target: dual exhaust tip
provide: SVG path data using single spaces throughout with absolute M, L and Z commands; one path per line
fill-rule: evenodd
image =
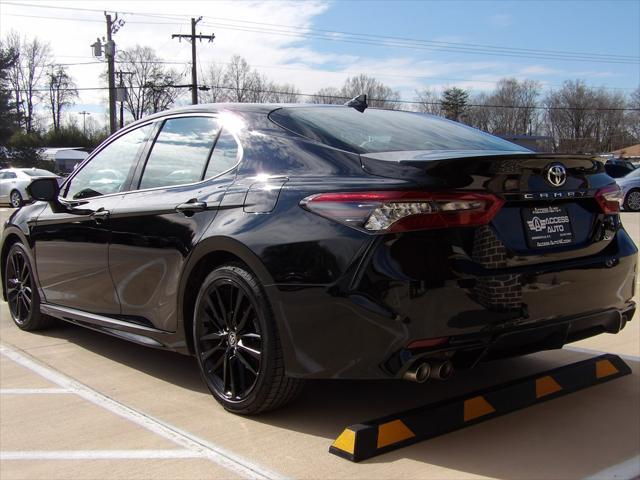
M 403 380 L 411 381 L 417 383 L 424 383 L 430 378 L 440 380 L 444 380 L 448 378 L 453 374 L 454 368 L 452 364 L 449 360 L 434 360 L 430 361 L 418 362 L 411 366 L 403 376 Z

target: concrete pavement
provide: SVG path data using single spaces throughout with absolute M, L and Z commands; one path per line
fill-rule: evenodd
M 310 381 L 299 401 L 279 411 L 257 417 L 237 417 L 226 412 L 213 400 L 200 380 L 194 360 L 176 354 L 149 349 L 65 323 L 41 333 L 22 332 L 11 322 L 4 302 L 0 307 L 0 478 L 248 478 L 582 478 L 595 475 L 624 478 L 640 474 L 640 323 L 637 317 L 618 335 L 603 335 L 573 344 L 572 348 L 483 365 L 473 372 L 461 372 L 447 382 L 418 385 L 402 382 L 359 382 Z M 596 355 L 595 350 L 626 355 L 634 374 L 357 464 L 351 463 L 326 453 L 330 444 L 346 425 Z M 623 214 L 624 224 L 636 241 L 640 241 L 640 214 Z M 0 219 L 8 214 L 0 208 Z

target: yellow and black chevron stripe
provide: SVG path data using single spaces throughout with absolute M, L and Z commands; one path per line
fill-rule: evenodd
M 411 444 L 434 437 L 560 396 L 629 374 L 632 370 L 619 356 L 606 354 L 491 387 L 451 399 L 441 401 L 374 420 L 352 425 L 343 430 L 331 446 L 329 452 L 356 462 Z

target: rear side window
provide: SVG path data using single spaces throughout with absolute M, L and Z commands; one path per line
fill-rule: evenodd
M 269 117 L 277 124 L 300 135 L 333 147 L 361 154 L 394 151 L 440 150 L 480 150 L 529 152 L 529 150 L 512 143 L 470 127 L 435 116 L 409 112 L 375 109 L 368 109 L 361 113 L 352 108 L 328 106 L 326 107 L 304 107 L 282 108 L 271 112 Z
M 215 118 L 205 117 L 184 117 L 166 120 L 150 152 L 140 183 L 139 189 L 168 186 L 192 183 L 202 180 L 204 172 L 208 162 L 220 128 L 219 122 Z
M 13 172 L 5 172 L 4 175 L 3 179 L 13 179 L 17 178 L 17 175 Z
M 227 130 L 223 129 L 216 143 L 207 168 L 204 178 L 210 178 L 218 175 L 232 168 L 237 163 L 238 159 L 239 147 L 234 137 Z

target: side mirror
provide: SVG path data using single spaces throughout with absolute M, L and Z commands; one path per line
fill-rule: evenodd
M 34 179 L 26 188 L 27 191 L 33 199 L 50 202 L 57 200 L 60 191 L 57 178 L 40 178 L 38 179 Z

